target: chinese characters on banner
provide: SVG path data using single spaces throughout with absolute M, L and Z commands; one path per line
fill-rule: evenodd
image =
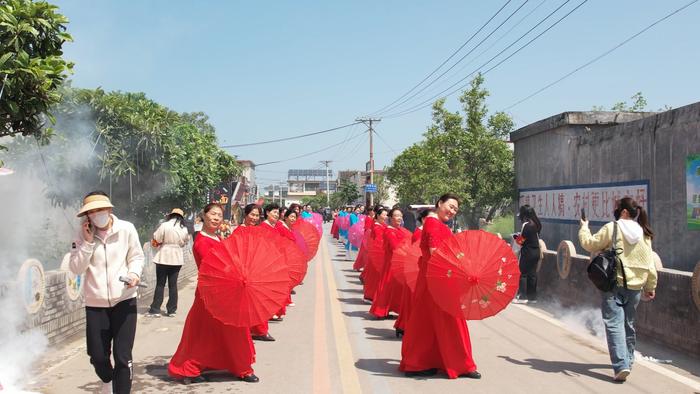
M 648 210 L 648 183 L 644 181 L 633 182 L 563 187 L 544 189 L 519 189 L 519 206 L 528 205 L 534 208 L 539 218 L 545 220 L 579 222 L 581 214 L 581 208 L 585 209 L 587 220 L 594 222 L 607 222 L 614 219 L 613 213 L 616 201 L 624 197 L 632 197 L 642 206 Z
M 210 192 L 210 202 L 220 204 L 224 209 L 224 220 L 230 220 L 231 216 L 231 208 L 232 188 L 230 188 L 225 185 L 221 185 Z

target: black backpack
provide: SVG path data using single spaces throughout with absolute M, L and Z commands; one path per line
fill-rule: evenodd
M 588 276 L 591 281 L 600 291 L 607 292 L 612 291 L 616 285 L 616 270 L 618 264 L 622 273 L 625 288 L 627 288 L 627 283 L 624 269 L 618 255 L 622 253 L 621 249 L 615 247 L 617 236 L 618 225 L 614 221 L 614 227 L 611 248 L 599 254 L 592 260 L 587 269 Z

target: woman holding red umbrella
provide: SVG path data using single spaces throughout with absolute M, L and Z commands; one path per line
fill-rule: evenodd
M 382 273 L 369 313 L 380 319 L 388 317 L 390 311 L 400 314 L 402 288 L 392 275 L 391 263 L 393 251 L 401 244 L 401 242 L 410 238 L 411 232 L 403 227 L 403 216 L 402 211 L 398 208 L 393 208 L 388 212 L 389 223 L 384 232 L 384 264 Z
M 283 221 L 278 221 L 278 226 L 277 224 L 276 229 L 281 236 L 286 238 L 296 243 L 296 238 L 291 228 L 294 223 L 297 219 L 298 215 L 297 211 L 291 207 L 285 212 Z M 277 319 L 282 319 L 286 314 L 286 307 L 282 307 L 280 311 L 275 315 Z M 287 306 L 295 306 L 291 298 L 291 293 L 287 301 Z
M 280 224 L 278 223 L 280 206 L 274 202 L 265 206 L 264 211 L 265 220 L 260 224 L 261 228 L 268 230 L 270 234 L 279 235 L 277 228 Z M 252 339 L 260 341 L 275 341 L 275 338 L 269 334 L 269 325 L 267 321 L 259 325 L 251 327 L 251 331 Z M 281 320 L 276 314 L 272 320 L 276 321 Z
M 364 299 L 372 301 L 377 290 L 381 276 L 383 265 L 384 235 L 388 214 L 385 208 L 379 205 L 375 207 L 375 219 L 368 242 L 368 260 L 366 265 L 360 276 L 364 286 Z
M 419 263 L 420 269 L 411 311 L 405 330 L 402 346 L 402 359 L 399 369 L 405 372 L 406 376 L 428 376 L 436 374 L 440 370 L 444 371 L 451 380 L 460 376 L 476 379 L 482 378 L 473 360 L 469 332 L 464 318 L 454 317 L 442 310 L 435 302 L 428 290 L 426 277 L 427 265 L 432 253 L 447 239 L 452 236 L 450 229 L 445 223 L 454 218 L 458 210 L 459 201 L 456 195 L 448 193 L 439 198 L 435 207 L 435 214 L 430 214 L 424 221 L 421 239 L 422 256 Z
M 188 314 L 179 346 L 169 363 L 168 370 L 169 375 L 175 378 L 183 380 L 185 384 L 202 382 L 206 380 L 200 373 L 204 370 L 227 370 L 244 381 L 252 383 L 260 381 L 258 377 L 253 373 L 252 365 L 255 361 L 255 349 L 248 329 L 226 325 L 212 316 L 206 308 L 197 288 L 194 302 Z M 195 239 L 193 249 L 193 254 L 198 267 L 216 245 L 222 240 L 215 234 L 223 220 L 223 209 L 219 204 L 211 203 L 204 208 L 204 226 Z
M 399 337 L 404 334 L 406 324 L 410 315 L 411 306 L 414 293 L 410 286 L 404 283 L 402 286 L 402 290 L 400 312 L 398 317 L 394 325 L 396 332 L 396 336 Z M 417 227 L 412 234 L 411 241 L 414 244 L 418 243 L 419 245 L 421 239 L 424 219 L 430 214 L 433 213 L 433 209 L 423 209 L 420 213 L 418 220 L 421 225 Z M 406 264 L 411 263 L 418 265 L 418 259 L 414 259 Z
M 367 258 L 367 249 L 365 240 L 366 240 L 371 232 L 374 222 L 375 213 L 374 211 L 374 207 L 367 207 L 365 211 L 364 232 L 364 237 L 353 266 L 354 271 L 359 271 L 363 270 L 366 264 Z

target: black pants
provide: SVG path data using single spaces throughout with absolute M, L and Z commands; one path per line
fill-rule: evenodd
M 98 377 L 105 383 L 112 382 L 112 389 L 114 394 L 130 394 L 133 375 L 132 358 L 132 349 L 134 343 L 137 319 L 137 307 L 136 298 L 122 301 L 110 308 L 86 307 L 86 327 L 87 353 Z M 114 368 L 111 362 L 110 357 L 113 348 Z
M 537 297 L 537 267 L 539 260 L 539 249 L 527 248 L 522 248 L 520 253 L 519 264 L 521 275 L 519 285 L 519 292 L 518 299 L 526 299 L 529 301 L 534 301 Z
M 149 313 L 160 313 L 160 309 L 163 301 L 164 293 L 164 289 L 167 281 L 169 292 L 169 298 L 166 307 L 168 313 L 175 313 L 177 309 L 178 295 L 177 283 L 179 272 L 182 266 L 176 266 L 160 264 L 156 264 L 156 288 L 155 286 L 153 301 L 150 307 Z

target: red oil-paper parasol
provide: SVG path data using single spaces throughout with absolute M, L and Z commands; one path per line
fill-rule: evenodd
M 277 245 L 280 249 L 280 251 L 284 256 L 284 260 L 289 270 L 290 290 L 300 284 L 307 272 L 308 266 L 306 255 L 293 240 L 283 237 L 279 237 Z
M 365 230 L 364 225 L 365 227 L 364 217 L 360 217 L 357 222 L 350 227 L 348 231 L 348 238 L 350 242 L 354 247 L 359 248 L 362 244 L 364 238 Z
M 453 316 L 470 320 L 480 320 L 497 314 L 511 302 L 517 291 L 520 274 L 516 257 L 509 246 L 495 235 L 481 230 L 469 230 L 457 234 L 446 240 L 433 254 L 428 262 L 426 276 L 428 288 L 436 303 L 444 310 Z
M 340 229 L 344 230 L 348 230 L 350 227 L 350 219 L 349 215 L 345 215 L 343 216 L 339 216 L 337 217 Z
M 288 269 L 283 255 L 269 238 L 269 232 L 259 227 L 247 227 L 236 232 L 213 248 L 210 254 L 204 258 L 199 269 L 198 290 L 206 308 L 215 318 L 225 324 L 240 327 L 251 327 L 265 322 L 285 304 L 288 298 L 290 281 Z
M 405 284 L 410 288 L 411 292 L 414 292 L 419 270 L 419 260 L 421 257 L 422 252 L 418 244 L 411 242 L 410 238 L 401 242 L 400 246 L 393 251 L 391 264 L 392 274 L 400 283 Z
M 308 262 L 316 255 L 321 238 L 315 227 L 311 224 L 303 220 L 297 220 L 292 227 L 298 242 L 299 242 L 300 237 L 306 249 L 302 248 L 302 249 L 306 254 Z

